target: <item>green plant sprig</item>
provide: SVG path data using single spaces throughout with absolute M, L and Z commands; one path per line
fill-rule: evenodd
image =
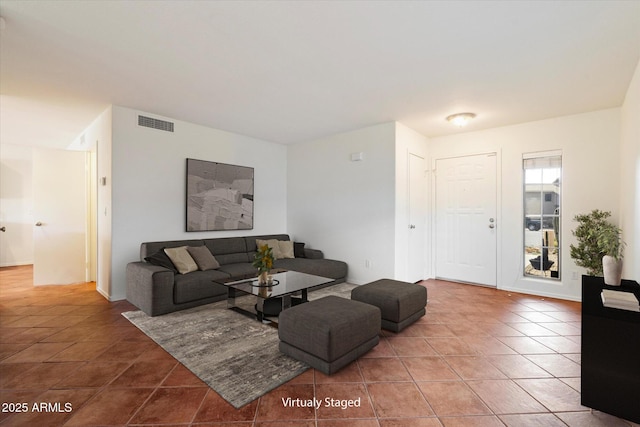
M 261 273 L 270 271 L 273 267 L 274 258 L 273 255 L 273 250 L 267 245 L 262 245 L 256 253 L 252 265 Z

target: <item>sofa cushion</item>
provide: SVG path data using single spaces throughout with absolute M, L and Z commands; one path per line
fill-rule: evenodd
M 227 279 L 229 276 L 225 273 L 218 270 L 209 270 L 207 271 L 195 271 L 188 274 L 175 276 L 174 295 L 174 300 L 175 304 L 181 304 L 201 299 L 224 295 L 226 294 L 226 287 L 213 281 Z
M 257 248 L 261 248 L 266 245 L 267 246 L 272 249 L 272 252 L 274 260 L 284 258 L 280 249 L 279 242 L 279 241 L 275 239 L 271 239 L 267 240 L 256 239 L 256 246 Z
M 305 257 L 309 259 L 323 259 L 324 255 L 322 251 L 320 250 L 308 248 L 304 248 Z
M 271 235 L 249 236 L 245 237 L 246 243 L 247 252 L 252 256 L 257 250 L 256 240 L 270 240 L 272 239 L 285 241 L 286 240 L 290 240 L 288 234 L 275 234 Z
M 143 259 L 153 265 L 160 266 L 168 269 L 177 274 L 177 270 L 171 260 L 164 251 L 164 248 L 149 256 Z
M 200 246 L 198 247 L 186 247 L 189 253 L 197 264 L 199 270 L 204 271 L 209 270 L 216 269 L 221 266 L 206 246 Z
M 341 261 L 325 259 L 292 258 L 294 259 L 279 259 L 274 262 L 274 267 L 288 270 L 292 270 L 308 274 L 331 278 L 332 279 L 340 279 L 346 277 L 348 268 L 346 263 Z
M 304 249 L 305 243 L 299 242 L 294 242 L 294 257 L 297 258 L 305 258 L 305 253 Z
M 205 243 L 201 240 L 180 240 L 178 241 L 169 241 L 149 242 L 145 242 L 141 244 L 140 249 L 140 258 L 141 262 L 145 258 L 165 248 L 170 248 L 184 246 L 192 247 L 201 246 Z
M 252 236 L 245 237 L 247 251 L 249 258 L 250 262 L 252 262 L 255 256 L 257 249 L 256 240 L 269 240 L 273 239 L 283 241 L 290 240 L 288 235 L 284 234 L 276 234 L 272 235 Z
M 225 264 L 215 271 L 220 271 L 226 273 L 232 277 L 242 278 L 245 277 L 254 277 L 258 275 L 257 268 L 253 267 L 251 263 L 236 263 L 234 264 Z
M 245 239 L 242 237 L 234 237 L 230 238 L 205 239 L 204 243 L 219 263 L 221 265 L 251 262 L 247 253 Z
M 295 257 L 294 252 L 294 246 L 293 242 L 289 241 L 278 241 L 278 245 L 280 250 L 281 256 L 281 258 L 285 259 L 289 258 L 293 258 Z
M 198 266 L 197 265 L 189 253 L 186 246 L 183 246 L 175 248 L 165 248 L 164 250 L 167 255 L 171 260 L 180 274 L 186 274 L 198 270 Z

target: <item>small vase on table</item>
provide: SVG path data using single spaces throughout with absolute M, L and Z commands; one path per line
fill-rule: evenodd
M 262 271 L 259 273 L 258 280 L 258 284 L 261 285 L 267 285 L 268 283 L 268 279 L 269 271 Z

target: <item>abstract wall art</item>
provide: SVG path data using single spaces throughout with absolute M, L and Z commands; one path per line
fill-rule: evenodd
M 186 199 L 186 231 L 242 230 L 253 229 L 254 175 L 254 168 L 194 159 L 187 159 L 186 175 L 187 180 Z

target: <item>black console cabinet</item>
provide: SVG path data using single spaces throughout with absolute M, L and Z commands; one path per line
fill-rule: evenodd
M 640 424 L 640 313 L 636 312 L 604 307 L 601 298 L 601 290 L 608 289 L 631 292 L 640 298 L 640 286 L 636 281 L 623 280 L 621 287 L 606 286 L 602 277 L 582 276 L 582 314 L 581 405 L 614 415 Z

